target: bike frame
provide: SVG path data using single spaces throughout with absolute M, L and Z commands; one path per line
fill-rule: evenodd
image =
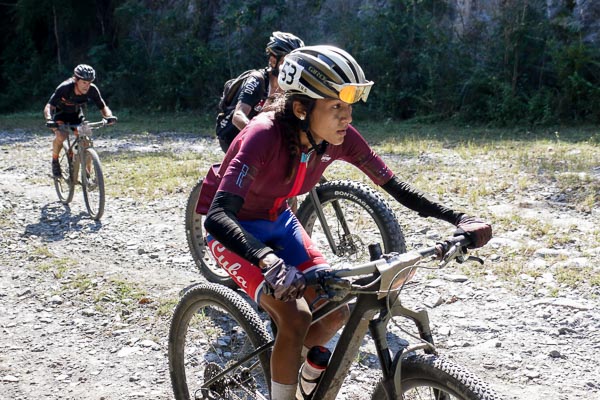
M 352 301 L 357 300 L 351 306 L 351 314 L 345 325 L 333 351 L 328 365 L 312 395 L 313 399 L 331 400 L 335 399 L 359 350 L 365 336 L 368 330 L 374 341 L 383 376 L 381 380 L 388 399 L 395 399 L 401 390 L 394 382 L 400 382 L 401 360 L 403 356 L 417 350 L 422 350 L 430 354 L 436 354 L 427 311 L 423 309 L 416 311 L 408 309 L 401 305 L 397 297 L 391 305 L 387 295 L 381 296 L 379 291 L 372 290 L 355 290 L 363 284 L 371 285 L 375 283 L 382 289 L 387 281 L 382 275 L 375 277 L 380 269 L 388 262 L 384 259 L 379 259 L 362 265 L 336 270 L 329 273 L 338 278 L 362 276 L 371 273 L 371 277 L 356 280 L 352 285 L 353 289 L 340 287 L 340 293 L 346 292 L 343 298 L 331 300 L 313 312 L 313 324 Z M 388 322 L 395 316 L 401 316 L 412 320 L 418 328 L 421 343 L 402 349 L 392 358 L 386 335 Z M 399 260 L 395 265 L 405 268 L 412 266 L 423 258 L 439 254 L 440 250 L 439 244 L 433 247 L 399 255 Z M 231 371 L 255 356 L 270 349 L 275 344 L 274 339 L 204 383 L 203 387 L 208 387 Z M 456 252 L 471 241 L 461 235 L 446 242 Z M 315 276 L 306 278 L 310 285 L 315 285 Z M 458 255 L 453 253 L 446 263 Z M 333 294 L 329 293 L 325 298 L 331 298 Z
M 68 146 L 68 151 L 73 154 L 78 153 L 78 158 L 80 165 L 84 165 L 85 159 L 85 149 L 89 148 L 93 148 L 93 141 L 91 135 L 92 129 L 97 129 L 106 125 L 106 121 L 90 122 L 85 122 L 85 121 L 80 124 L 62 124 L 59 129 L 63 130 L 67 135 L 66 139 Z M 74 131 L 75 138 L 71 142 L 70 131 Z M 81 144 L 81 148 L 75 148 L 77 144 Z M 70 178 L 76 178 L 77 171 L 75 170 L 74 177 Z M 75 158 L 74 156 L 73 162 L 75 162 Z

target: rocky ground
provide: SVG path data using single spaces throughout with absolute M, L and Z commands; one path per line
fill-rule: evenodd
M 172 399 L 166 354 L 169 317 L 180 290 L 200 279 L 186 245 L 183 218 L 187 192 L 148 202 L 132 198 L 108 198 L 104 217 L 100 223 L 88 219 L 79 187 L 69 209 L 58 203 L 49 175 L 49 139 L 24 132 L 0 132 L 0 399 Z M 577 268 L 600 268 L 600 242 L 585 242 L 600 225 L 600 212 L 583 213 L 562 207 L 560 220 L 581 239 L 558 248 L 528 250 L 528 262 L 549 266 L 547 272 L 538 276 L 524 275 L 517 287 L 493 274 L 467 279 L 457 270 L 447 270 L 425 279 L 413 290 L 428 307 L 441 353 L 475 372 L 508 399 L 600 399 L 600 333 L 599 288 L 587 286 L 577 290 L 557 286 L 550 267 L 559 263 Z M 340 399 L 365 399 L 373 380 L 374 357 L 367 351 L 349 377 Z M 483 254 L 491 264 L 516 248 L 531 249 L 531 243 L 522 229 L 497 234 Z M 558 211 L 555 204 L 543 201 L 527 201 L 521 212 L 546 217 Z M 489 207 L 496 216 L 516 206 L 498 201 Z M 96 141 L 101 155 L 118 144 L 107 139 Z M 195 143 L 218 152 L 218 144 L 209 138 Z M 539 193 L 523 193 L 523 199 L 540 199 Z M 406 228 L 407 238 L 413 232 Z

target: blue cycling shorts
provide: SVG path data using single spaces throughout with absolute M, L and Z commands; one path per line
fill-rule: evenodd
M 258 239 L 272 248 L 277 256 L 283 259 L 286 264 L 296 267 L 300 271 L 305 272 L 318 269 L 330 269 L 329 265 L 315 245 L 291 210 L 287 209 L 274 221 L 263 220 L 239 221 L 243 228 Z M 227 249 L 212 237 L 212 235 L 207 235 L 208 248 L 217 262 L 246 293 L 258 303 L 260 294 L 264 284 L 264 279 L 260 268 Z

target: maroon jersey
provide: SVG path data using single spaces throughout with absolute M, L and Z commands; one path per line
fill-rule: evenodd
M 319 181 L 325 169 L 336 160 L 343 160 L 357 167 L 378 185 L 383 185 L 392 178 L 393 174 L 380 157 L 374 152 L 356 129 L 350 125 L 343 143 L 339 145 L 328 145 L 324 153 L 319 155 L 314 151 L 303 147 L 301 156 L 293 161 L 297 163 L 296 174 L 290 179 L 285 179 L 289 166 L 289 151 L 282 137 L 281 126 L 274 118 L 274 114 L 271 112 L 258 114 L 233 141 L 221 165 L 219 172 L 220 182 L 218 190 L 238 195 L 244 199 L 244 203 L 236 218 L 240 220 L 267 219 L 274 220 L 288 206 L 284 199 L 309 192 Z

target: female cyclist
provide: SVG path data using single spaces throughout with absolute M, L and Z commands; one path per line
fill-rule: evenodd
M 287 205 L 286 199 L 307 192 L 317 184 L 326 167 L 336 160 L 343 160 L 355 166 L 402 204 L 423 216 L 439 218 L 457 226 L 461 232 L 473 236 L 475 248 L 482 246 L 492 237 L 491 225 L 434 202 L 401 180 L 391 171 L 352 125 L 352 105 L 360 100 L 366 101 L 373 82 L 367 81 L 361 68 L 351 55 L 338 48 L 330 46 L 313 46 L 296 49 L 287 55 L 278 77 L 280 87 L 285 91 L 268 109 L 253 119 L 234 140 L 228 150 L 217 174 L 218 187 L 205 221 L 209 247 L 215 258 L 245 292 L 269 313 L 277 327 L 277 334 L 271 360 L 272 400 L 288 400 L 294 398 L 302 356 L 314 345 L 325 345 L 346 320 L 348 309 L 339 310 L 311 328 L 311 304 L 317 294 L 310 288 L 306 288 L 303 273 L 314 269 L 330 267 Z

